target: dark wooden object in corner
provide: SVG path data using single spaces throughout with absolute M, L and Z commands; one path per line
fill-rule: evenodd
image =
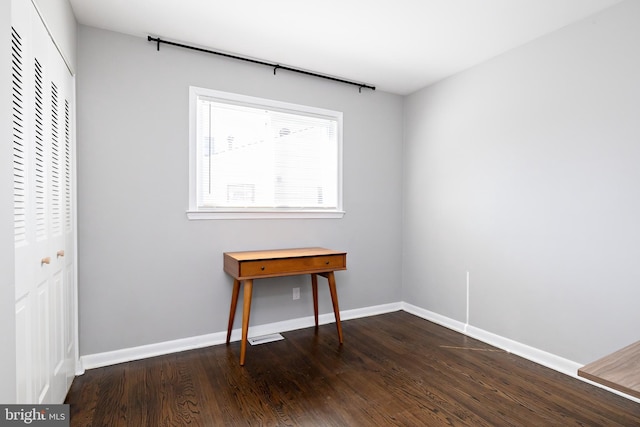
M 582 377 L 622 392 L 640 399 L 640 341 L 639 341 L 587 365 L 578 370 L 578 375 Z

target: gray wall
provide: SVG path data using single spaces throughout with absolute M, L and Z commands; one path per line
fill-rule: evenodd
M 627 1 L 584 21 L 565 28 L 405 98 L 404 209 L 404 301 L 465 323 L 466 315 L 466 271 L 470 276 L 470 325 L 584 364 L 640 339 L 640 268 L 640 25 L 640 2 Z
M 282 71 L 275 77 L 269 68 L 165 46 L 157 53 L 155 45 L 143 39 L 81 26 L 78 39 L 77 117 L 78 133 L 78 202 L 80 345 L 81 356 L 226 330 L 232 280 L 222 272 L 223 251 L 313 246 L 317 245 L 348 251 L 348 271 L 336 273 L 342 311 L 400 301 L 401 229 L 402 97 L 386 93 L 363 90 Z M 191 85 L 337 110 L 344 112 L 344 204 L 347 216 L 338 220 L 226 220 L 188 221 L 185 213 L 188 203 L 188 89 Z M 260 280 L 255 285 L 251 324 L 256 325 L 312 315 L 309 277 Z M 327 288 L 321 286 L 320 313 L 332 312 Z M 302 295 L 299 301 L 292 301 L 292 287 L 300 287 Z

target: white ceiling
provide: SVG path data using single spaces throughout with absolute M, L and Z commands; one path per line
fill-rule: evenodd
M 325 0 L 319 1 L 281 0 L 69 0 L 80 24 L 143 37 L 150 35 L 173 41 L 182 42 L 374 85 L 380 90 L 404 95 L 412 92 L 613 5 L 622 0 Z

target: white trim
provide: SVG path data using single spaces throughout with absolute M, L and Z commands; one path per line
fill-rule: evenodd
M 402 310 L 402 305 L 401 301 L 396 303 L 392 303 L 349 310 L 345 312 L 340 311 L 341 320 L 349 320 L 366 317 L 389 313 Z
M 67 69 L 72 76 L 76 74 L 69 59 L 68 59 L 60 45 L 55 38 L 41 11 L 39 6 L 35 0 L 30 1 L 34 8 L 48 35 L 63 61 Z
M 501 349 L 548 368 L 603 389 L 626 398 L 635 402 L 640 403 L 640 399 L 586 379 L 577 375 L 577 371 L 582 365 L 578 363 L 547 352 L 521 343 L 463 323 L 419 307 L 403 302 L 402 305 L 403 310 L 429 321 L 433 322 Z
M 226 338 L 226 333 L 222 332 L 175 340 L 140 346 L 89 355 L 81 356 L 81 361 L 83 369 L 91 369 L 118 364 L 152 357 L 215 345 L 224 343 Z
M 582 365 L 555 355 L 481 329 L 415 306 L 404 302 L 403 309 L 422 318 L 433 322 L 506 351 L 517 355 L 570 376 L 577 376 L 577 371 Z
M 577 371 L 582 365 L 564 358 L 469 325 L 464 323 L 405 302 L 398 302 L 344 311 L 340 311 L 341 320 L 349 320 L 403 310 L 426 320 L 471 337 L 536 363 L 636 402 L 640 404 L 640 399 L 578 376 Z M 152 357 L 226 343 L 226 330 L 216 333 L 158 343 L 84 356 L 80 358 L 81 371 Z M 314 326 L 313 316 L 261 325 L 252 325 L 249 331 L 252 337 L 290 331 Z M 319 325 L 335 322 L 333 313 L 326 313 L 319 316 Z M 238 341 L 242 337 L 240 328 L 232 330 L 231 341 Z
M 82 356 L 80 359 L 81 373 L 86 369 L 91 369 L 153 357 L 178 352 L 222 344 L 226 343 L 226 330 L 215 333 L 140 346 Z M 309 316 L 301 318 L 261 325 L 250 326 L 249 332 L 252 337 L 295 330 L 314 326 L 314 316 Z M 376 315 L 401 310 L 401 302 L 344 311 L 340 312 L 341 320 L 348 320 Z M 332 312 L 319 315 L 319 325 L 327 324 L 336 321 Z M 241 329 L 232 329 L 231 341 L 239 341 L 241 337 Z
M 84 373 L 80 357 L 79 320 L 79 288 L 78 281 L 79 277 L 78 268 L 78 214 L 77 209 L 78 205 L 77 200 L 78 200 L 77 191 L 78 187 L 77 178 L 77 104 L 76 81 L 76 76 L 72 74 L 72 92 L 73 96 L 72 115 L 72 154 L 71 159 L 72 163 L 71 167 L 72 189 L 71 199 L 72 207 L 73 245 L 73 288 L 74 298 L 73 327 L 72 333 L 74 342 L 75 369 L 76 375 Z
M 194 86 L 189 86 L 189 198 L 188 202 L 187 219 L 192 220 L 263 219 L 320 219 L 325 218 L 338 219 L 343 218 L 345 213 L 343 207 L 343 112 L 316 107 L 226 92 Z M 321 117 L 336 121 L 338 138 L 337 157 L 337 196 L 336 205 L 326 209 L 282 208 L 246 208 L 242 207 L 206 208 L 198 206 L 198 170 L 197 114 L 197 102 L 199 97 L 206 97 L 210 100 L 284 112 L 289 112 L 294 114 Z
M 430 311 L 413 305 L 408 303 L 402 302 L 402 310 L 415 315 L 424 319 L 460 333 L 464 334 L 465 327 L 466 325 L 462 322 L 457 321 Z
M 577 376 L 577 371 L 582 365 L 556 355 L 518 342 L 492 333 L 473 326 L 468 326 L 466 335 L 497 347 L 511 353 L 570 376 Z
M 188 220 L 208 220 L 215 219 L 219 220 L 236 219 L 324 219 L 329 219 L 342 218 L 346 212 L 342 211 L 318 211 L 306 210 L 284 211 L 244 211 L 240 212 L 236 211 L 196 211 L 188 210 L 187 214 Z

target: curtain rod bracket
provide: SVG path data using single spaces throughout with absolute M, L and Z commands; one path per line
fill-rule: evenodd
M 149 41 L 154 41 L 158 44 L 157 45 L 156 47 L 158 52 L 160 49 L 160 45 L 161 41 L 160 38 L 153 38 L 150 36 L 148 36 L 147 39 Z
M 363 88 L 374 90 L 376 90 L 376 86 L 373 86 L 344 79 L 327 75 L 321 74 L 268 62 L 216 51 L 169 41 L 149 36 L 148 35 L 147 40 L 156 42 L 158 52 L 160 49 L 160 44 L 163 43 L 178 47 L 189 49 L 201 52 L 208 53 L 242 61 L 268 66 L 273 68 L 273 73 L 275 76 L 278 69 L 282 69 L 319 78 L 330 80 L 351 85 L 358 86 L 359 93 L 362 93 Z

